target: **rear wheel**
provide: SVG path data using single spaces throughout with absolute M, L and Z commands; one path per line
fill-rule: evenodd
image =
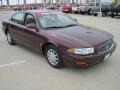
M 10 32 L 8 31 L 7 30 L 6 36 L 7 40 L 10 45 L 15 45 L 14 41 Z
M 89 9 L 87 13 L 89 15 L 91 15 L 91 9 Z
M 115 17 L 114 13 L 111 13 L 111 17 L 114 18 Z
M 83 11 L 79 12 L 83 15 L 86 13 Z
M 57 48 L 58 47 L 56 47 L 52 45 L 51 45 L 47 47 L 45 51 L 45 55 L 49 64 L 53 67 L 56 68 L 62 68 L 63 66 L 63 62 L 60 52 Z
M 103 11 L 102 14 L 103 17 L 107 15 L 105 11 Z
M 97 16 L 99 14 L 97 13 L 93 13 L 94 16 Z

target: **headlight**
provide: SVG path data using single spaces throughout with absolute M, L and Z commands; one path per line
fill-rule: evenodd
M 86 55 L 94 53 L 94 48 L 92 47 L 90 48 L 72 48 L 67 50 L 67 52 L 75 54 Z

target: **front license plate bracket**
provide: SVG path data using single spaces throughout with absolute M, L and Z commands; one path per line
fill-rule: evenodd
M 108 60 L 110 58 L 111 54 L 110 52 L 109 54 L 105 55 L 104 60 Z

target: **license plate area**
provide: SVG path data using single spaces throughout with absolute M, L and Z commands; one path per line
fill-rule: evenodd
M 104 60 L 108 60 L 110 58 L 111 54 L 112 53 L 110 53 L 106 55 L 104 59 Z

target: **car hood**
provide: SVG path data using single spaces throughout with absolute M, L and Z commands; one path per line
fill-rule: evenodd
M 108 40 L 113 38 L 113 36 L 109 33 L 102 30 L 100 30 L 96 28 L 91 27 L 82 25 L 78 26 L 74 26 L 65 28 L 56 29 L 48 30 L 46 31 L 53 36 L 53 37 L 58 39 L 55 39 L 59 41 L 56 41 L 64 44 L 68 46 L 69 47 L 77 47 L 75 48 L 84 47 L 92 47 L 104 42 Z

